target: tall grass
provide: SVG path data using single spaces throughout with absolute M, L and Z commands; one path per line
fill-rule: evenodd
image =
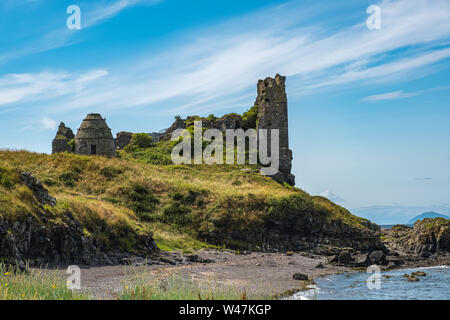
M 49 272 L 45 272 L 45 270 L 32 270 L 28 273 L 20 272 L 13 272 L 3 264 L 0 264 L 0 300 L 82 300 L 89 299 L 89 296 L 80 292 L 73 291 L 68 289 L 66 283 L 67 276 L 62 273 Z
M 227 285 L 216 281 L 203 281 L 191 279 L 188 275 L 184 276 L 178 273 L 172 273 L 169 276 L 157 279 L 149 280 L 149 277 L 137 277 L 132 284 L 125 287 L 119 295 L 118 299 L 123 300 L 268 300 L 273 299 L 274 296 L 268 292 L 264 294 L 256 294 L 248 295 L 245 289 Z
M 50 208 L 56 219 L 70 212 L 92 236 L 114 241 L 118 238 L 113 235 L 122 231 L 129 236 L 125 242 L 121 241 L 121 247 L 132 247 L 137 235 L 154 233 L 158 244 L 164 249 L 192 250 L 191 244 L 198 245 L 197 241 L 237 248 L 248 248 L 249 244 L 241 235 L 252 234 L 256 235 L 264 234 L 268 218 L 288 225 L 299 225 L 298 221 L 303 216 L 334 226 L 342 223 L 354 230 L 367 229 L 364 219 L 353 216 L 346 210 L 323 198 L 313 197 L 299 189 L 279 184 L 268 177 L 262 176 L 257 169 L 251 166 L 233 165 L 157 165 L 149 163 L 139 156 L 128 157 L 123 153 L 122 158 L 90 157 L 64 153 L 48 155 L 19 151 L 0 151 L 1 182 L 0 187 L 0 215 L 8 215 L 12 221 L 27 217 L 39 211 L 39 205 L 33 198 L 33 194 L 14 175 L 19 171 L 27 171 L 41 180 L 52 195 L 67 206 L 58 212 Z M 170 142 L 163 142 L 145 150 L 148 154 L 167 154 Z M 291 214 L 286 216 L 286 207 Z M 173 233 L 175 239 L 169 239 Z

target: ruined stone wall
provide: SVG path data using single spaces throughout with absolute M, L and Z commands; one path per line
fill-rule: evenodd
M 279 139 L 280 165 L 279 172 L 272 177 L 279 182 L 286 182 L 291 185 L 295 185 L 295 177 L 291 174 L 292 152 L 289 148 L 288 119 L 287 104 L 287 97 L 285 87 L 285 83 L 286 77 L 277 74 L 274 79 L 269 77 L 264 80 L 259 80 L 257 86 L 257 97 L 255 103 L 258 107 L 257 129 L 279 129 Z M 268 149 L 270 154 L 270 149 L 271 141 L 270 134 L 268 134 Z
M 116 149 L 121 150 L 127 146 L 130 143 L 133 133 L 129 132 L 122 132 L 124 131 L 117 133 L 115 141 L 116 147 Z
M 52 142 L 52 153 L 69 152 L 73 152 L 72 148 L 69 144 L 70 141 L 75 137 L 72 130 L 70 128 L 66 127 L 64 123 L 62 122 L 61 122 L 58 129 L 56 136 Z
M 255 103 L 258 108 L 257 125 L 253 124 L 249 126 L 240 114 L 229 114 L 222 117 L 213 119 L 194 116 L 187 117 L 186 119 L 177 118 L 170 128 L 161 136 L 161 140 L 170 140 L 173 132 L 178 129 L 184 129 L 196 120 L 201 120 L 203 128 L 208 129 L 214 128 L 223 131 L 230 129 L 236 130 L 241 128 L 245 130 L 250 128 L 259 129 L 279 129 L 279 154 L 280 165 L 279 172 L 271 177 L 277 181 L 285 182 L 291 185 L 295 185 L 295 177 L 291 174 L 292 160 L 292 152 L 289 148 L 288 117 L 287 106 L 287 97 L 285 87 L 285 83 L 286 77 L 277 74 L 274 78 L 269 77 L 264 80 L 259 80 L 257 86 L 257 97 Z M 271 141 L 269 133 L 268 135 L 268 154 L 271 155 L 270 145 Z

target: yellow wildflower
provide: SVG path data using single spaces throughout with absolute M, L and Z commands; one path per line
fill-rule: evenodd
M 7 276 L 10 275 L 10 272 L 7 272 L 3 275 Z

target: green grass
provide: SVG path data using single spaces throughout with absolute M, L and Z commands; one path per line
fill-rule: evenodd
M 131 285 L 126 286 L 119 295 L 119 300 L 269 300 L 273 299 L 273 295 L 269 292 L 262 294 L 258 294 L 248 295 L 245 289 L 224 285 L 221 283 L 213 281 L 197 281 L 193 280 L 189 277 L 174 273 L 166 277 L 159 279 L 148 280 L 148 278 L 139 277 L 134 280 Z
M 67 277 L 64 273 L 58 274 L 54 272 L 45 272 L 45 270 L 31 270 L 29 274 L 23 273 L 14 273 L 9 271 L 4 265 L 0 264 L 0 300 L 85 300 L 90 298 L 89 296 L 80 292 L 74 291 L 67 289 L 66 281 Z
M 0 151 L 0 190 L 0 214 L 12 221 L 36 215 L 40 207 L 30 190 L 20 182 L 16 172 L 27 171 L 41 180 L 52 196 L 58 198 L 57 208 L 46 208 L 51 221 L 66 223 L 67 211 L 83 226 L 86 235 L 99 239 L 103 243 L 113 248 L 131 248 L 141 235 L 153 232 L 157 243 L 162 249 L 171 250 L 191 251 L 197 248 L 210 245 L 238 249 L 249 249 L 248 238 L 256 239 L 267 232 L 267 225 L 274 222 L 290 226 L 305 226 L 300 232 L 307 232 L 309 227 L 344 225 L 351 231 L 359 232 L 366 229 L 367 220 L 352 215 L 345 209 L 321 197 L 313 197 L 297 188 L 279 184 L 267 177 L 260 175 L 256 167 L 240 165 L 158 165 L 148 163 L 147 158 L 141 158 L 134 153 L 120 158 L 92 157 L 64 153 L 48 155 L 19 151 Z M 144 155 L 152 154 L 155 148 L 168 148 L 172 142 L 164 142 L 158 146 L 145 149 Z

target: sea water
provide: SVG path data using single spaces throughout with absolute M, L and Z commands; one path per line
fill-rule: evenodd
M 291 297 L 291 299 L 306 300 L 314 299 L 321 300 L 450 300 L 450 266 L 441 266 L 439 267 L 432 267 L 409 269 L 401 269 L 385 272 L 381 272 L 380 284 L 380 288 L 370 290 L 367 285 L 367 280 L 372 274 L 361 272 L 346 273 L 321 277 L 315 279 L 315 286 L 304 292 L 300 292 Z M 415 271 L 423 271 L 428 275 L 424 277 L 417 277 L 421 280 L 417 282 L 409 282 L 403 275 L 406 273 L 410 274 Z M 391 276 L 384 279 L 383 275 Z

